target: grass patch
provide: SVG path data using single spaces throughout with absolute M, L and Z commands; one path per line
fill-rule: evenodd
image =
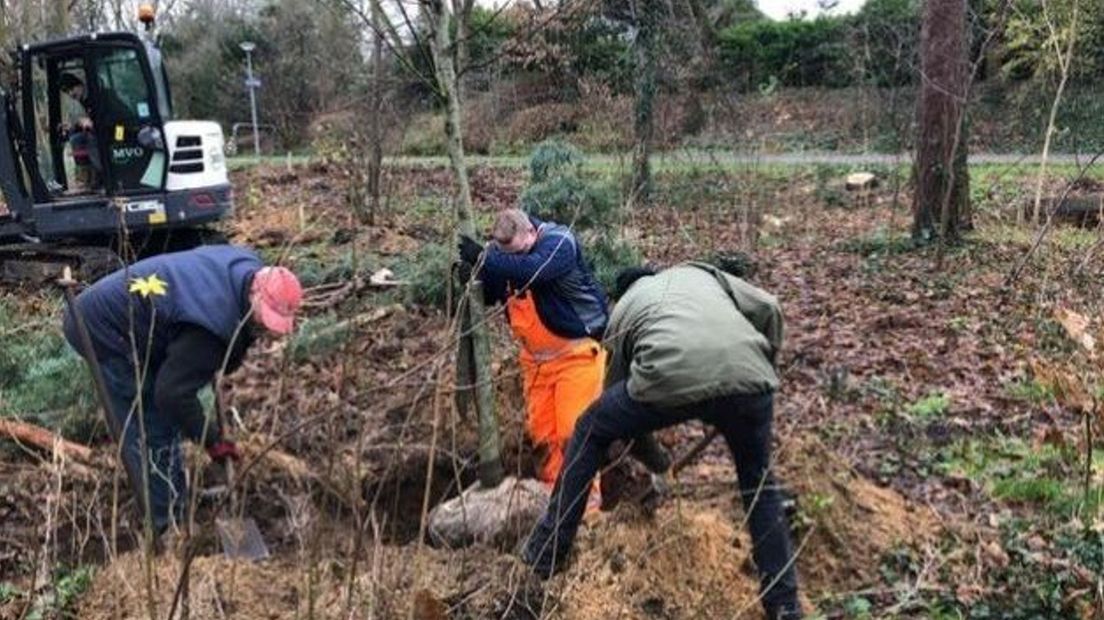
M 918 247 L 908 234 L 892 232 L 883 226 L 868 235 L 864 235 L 845 240 L 838 246 L 843 251 L 862 255 L 868 258 L 873 258 L 884 255 L 904 254 Z
M 0 348 L 0 417 L 17 417 L 56 430 L 69 437 L 87 437 L 99 420 L 91 377 L 82 359 L 70 348 L 52 322 L 48 322 L 39 329 L 15 331 L 24 321 L 16 316 L 12 307 L 0 304 L 0 334 L 18 334 L 5 338 L 5 345 Z
M 945 394 L 941 392 L 932 392 L 919 400 L 907 406 L 905 412 L 911 417 L 922 420 L 930 420 L 942 417 L 947 413 L 951 403 L 951 399 Z
M 981 485 L 992 497 L 1011 502 L 1040 506 L 1060 515 L 1094 514 L 1104 503 L 1104 486 L 1098 480 L 1086 495 L 1083 481 L 1084 457 L 1071 448 L 1046 444 L 1036 447 L 1016 438 L 999 438 L 989 442 L 973 439 L 948 447 L 943 453 L 940 468 L 943 473 L 967 477 Z M 1093 461 L 1097 480 L 1104 471 L 1104 456 L 1098 455 Z
M 1023 401 L 1038 406 L 1054 402 L 1055 396 L 1053 389 L 1049 386 L 1043 384 L 1033 378 L 1028 379 L 1021 379 L 1005 384 L 1005 391 L 1009 398 L 1016 400 Z

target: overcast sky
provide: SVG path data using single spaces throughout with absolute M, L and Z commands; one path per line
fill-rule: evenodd
M 792 12 L 806 11 L 812 17 L 820 12 L 817 0 L 758 0 L 757 4 L 760 10 L 768 16 L 774 19 L 783 19 Z M 863 4 L 865 0 L 839 0 L 837 7 L 830 12 L 834 14 L 839 14 L 855 12 Z

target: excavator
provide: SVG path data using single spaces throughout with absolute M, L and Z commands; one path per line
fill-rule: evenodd
M 209 226 L 232 211 L 233 196 L 226 165 L 223 134 L 216 121 L 175 120 L 166 69 L 152 34 L 154 16 L 152 7 L 143 4 L 138 14 L 147 32 L 94 33 L 20 46 L 12 55 L 15 70 L 0 93 L 0 283 L 42 282 L 56 277 L 67 266 L 88 282 L 121 266 L 125 258 L 192 247 L 217 234 Z

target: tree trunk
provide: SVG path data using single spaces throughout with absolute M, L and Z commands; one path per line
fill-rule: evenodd
M 434 28 L 430 46 L 436 70 L 440 95 L 446 104 L 446 147 L 457 185 L 456 204 L 458 234 L 476 237 L 470 188 L 462 140 L 462 109 L 458 94 L 458 82 L 453 60 L 449 26 L 450 12 L 444 0 L 427 0 L 423 5 Z M 491 350 L 481 283 L 473 279 L 468 302 L 473 321 L 471 336 L 473 344 L 476 390 L 476 405 L 479 422 L 479 479 L 484 488 L 497 487 L 505 476 L 500 454 L 499 424 L 494 406 L 494 392 L 490 366 Z
M 456 83 L 456 96 L 459 101 L 465 101 L 472 82 L 472 75 L 469 70 L 470 56 L 470 50 L 469 39 L 471 35 L 470 28 L 470 18 L 474 5 L 474 0 L 453 0 L 454 12 L 457 16 L 456 40 L 454 44 L 454 70 L 460 75 Z
M 55 36 L 68 34 L 70 19 L 67 0 L 58 0 L 50 14 L 49 34 Z
M 702 0 L 687 0 L 688 7 L 697 27 L 700 39 L 701 49 L 704 53 L 709 54 L 716 48 L 717 40 L 717 34 Z
M 966 0 L 926 0 L 921 35 L 921 70 L 922 82 L 917 114 L 919 131 L 915 173 L 916 191 L 913 207 L 913 239 L 927 241 L 940 234 L 948 240 L 957 237 L 961 218 L 968 213 L 968 191 L 969 183 L 966 155 L 964 112 L 969 77 L 966 40 Z
M 371 143 L 367 168 L 367 182 L 369 197 L 369 223 L 374 225 L 376 216 L 380 211 L 382 166 L 384 133 L 382 129 L 382 120 L 384 93 L 384 80 L 385 70 L 382 8 L 378 2 L 373 2 L 371 9 L 373 39 L 370 116 L 369 137 Z
M 660 25 L 663 17 L 663 4 L 661 0 L 639 0 L 635 4 L 637 31 L 633 46 L 636 69 L 634 84 L 634 142 L 631 183 L 629 197 L 629 206 L 649 204 L 651 196 L 651 176 L 650 159 L 654 130 L 654 107 L 657 90 L 657 64 Z
M 1057 57 L 1060 73 L 1059 83 L 1053 100 L 1051 104 L 1047 124 L 1045 128 L 1044 141 L 1037 179 L 1032 217 L 1033 223 L 1038 223 L 1040 219 L 1043 189 L 1053 137 L 1056 131 L 1056 120 L 1057 116 L 1070 73 L 1070 68 L 1078 31 L 1079 2 L 1074 0 L 1071 21 L 1068 29 L 1069 35 L 1068 47 L 1063 51 L 1053 27 L 1051 29 L 1054 51 Z M 1048 25 L 1052 23 L 1048 17 Z

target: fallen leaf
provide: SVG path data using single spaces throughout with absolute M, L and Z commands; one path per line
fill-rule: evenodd
M 1088 352 L 1093 354 L 1095 347 L 1095 339 L 1088 333 L 1089 321 L 1085 316 L 1070 310 L 1064 308 L 1060 308 L 1055 311 L 1055 318 L 1062 326 L 1070 338 Z

